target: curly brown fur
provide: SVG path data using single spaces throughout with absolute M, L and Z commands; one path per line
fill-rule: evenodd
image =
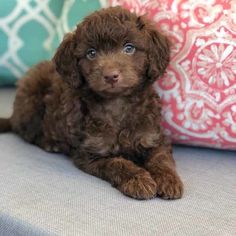
M 183 191 L 183 185 L 176 171 L 170 144 L 166 142 L 160 126 L 161 114 L 161 106 L 159 96 L 152 90 L 152 85 L 155 80 L 163 75 L 169 62 L 169 43 L 165 36 L 158 32 L 149 20 L 143 16 L 139 17 L 119 7 L 99 10 L 86 18 L 78 25 L 76 30 L 66 36 L 57 51 L 52 61 L 43 62 L 31 69 L 19 83 L 12 116 L 10 120 L 13 131 L 21 136 L 28 142 L 35 144 L 48 151 L 65 153 L 71 157 L 76 165 L 83 171 L 106 180 L 126 195 L 138 199 L 147 199 L 159 196 L 165 199 L 172 199 L 181 198 Z M 2 131 L 10 128 L 6 120 L 3 126 Z

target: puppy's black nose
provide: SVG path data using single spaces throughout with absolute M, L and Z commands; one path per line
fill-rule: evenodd
M 106 83 L 114 84 L 115 83 L 119 80 L 120 75 L 118 71 L 114 70 L 115 71 L 108 71 L 105 73 L 104 74 L 104 79 Z

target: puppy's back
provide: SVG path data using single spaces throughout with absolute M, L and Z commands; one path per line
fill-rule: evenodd
M 22 79 L 18 82 L 18 86 L 15 100 L 14 105 L 13 113 L 11 119 L 10 118 L 12 129 L 13 131 L 21 135 L 26 141 L 30 142 L 35 143 L 38 138 L 42 135 L 42 121 L 45 111 L 45 97 L 52 91 L 52 87 L 56 86 L 60 87 L 61 80 L 52 62 L 48 61 L 44 61 L 31 68 Z

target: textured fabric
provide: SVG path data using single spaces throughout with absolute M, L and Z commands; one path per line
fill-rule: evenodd
M 0 88 L 0 117 L 4 117 L 7 118 L 11 116 L 12 112 L 13 106 L 16 90 L 11 88 Z
M 47 153 L 37 147 L 26 143 L 16 135 L 10 134 L 0 134 L 0 187 L 1 191 L 0 198 L 0 235 L 9 236 L 28 235 L 33 236 L 38 235 L 95 236 L 128 236 L 132 235 L 139 236 L 152 236 L 156 235 L 169 236 L 200 236 L 232 236 L 236 235 L 236 190 L 235 186 L 236 174 L 235 170 L 236 162 L 236 153 L 234 152 L 175 146 L 174 154 L 179 172 L 183 179 L 185 186 L 185 193 L 183 199 L 174 201 L 167 201 L 156 198 L 148 201 L 139 201 L 128 198 L 104 181 L 86 174 L 77 169 L 68 158 L 62 155 Z M 0 89 L 0 117 L 7 116 L 11 112 L 10 108 L 14 91 L 6 93 Z
M 42 60 L 50 59 L 65 33 L 73 29 L 78 22 L 86 15 L 99 8 L 106 5 L 106 1 L 102 0 L 95 0 L 91 1 L 87 0 L 24 0 L 8 0 L 6 1 L 0 0 L 0 37 L 1 41 L 0 46 L 0 85 L 11 85 L 24 74 L 28 68 Z
M 28 223 L 13 217 L 10 215 L 5 214 L 0 211 L 0 235 L 3 236 L 43 236 L 50 236 L 54 234 L 49 234 L 40 229 L 38 229 L 34 226 L 36 225 L 31 225 Z
M 148 17 L 156 22 L 157 27 L 165 33 L 172 40 L 172 56 L 171 63 L 168 69 L 165 77 L 155 84 L 155 87 L 161 96 L 164 107 L 163 112 L 165 120 L 164 125 L 168 133 L 176 143 L 190 144 L 236 150 L 236 37 L 236 0 L 185 0 L 181 1 L 169 0 L 149 0 L 145 1 L 139 0 L 110 0 L 110 5 L 115 5 L 119 4 L 139 14 L 143 14 L 147 13 Z

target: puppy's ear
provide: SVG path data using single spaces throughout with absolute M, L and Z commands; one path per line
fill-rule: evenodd
M 155 26 L 146 17 L 142 16 L 140 16 L 137 20 L 137 26 L 139 30 L 144 32 L 146 41 L 148 57 L 149 62 L 148 63 L 147 76 L 153 80 L 153 81 L 163 75 L 169 63 L 170 59 L 170 42 L 166 37 L 156 30 Z
M 72 86 L 72 87 L 77 88 L 80 86 L 81 82 L 77 59 L 75 55 L 74 56 L 76 46 L 76 42 L 75 33 L 70 33 L 66 34 L 62 42 L 58 48 L 53 58 L 54 64 L 55 62 L 57 72 L 61 75 L 62 79 L 63 79 Z

